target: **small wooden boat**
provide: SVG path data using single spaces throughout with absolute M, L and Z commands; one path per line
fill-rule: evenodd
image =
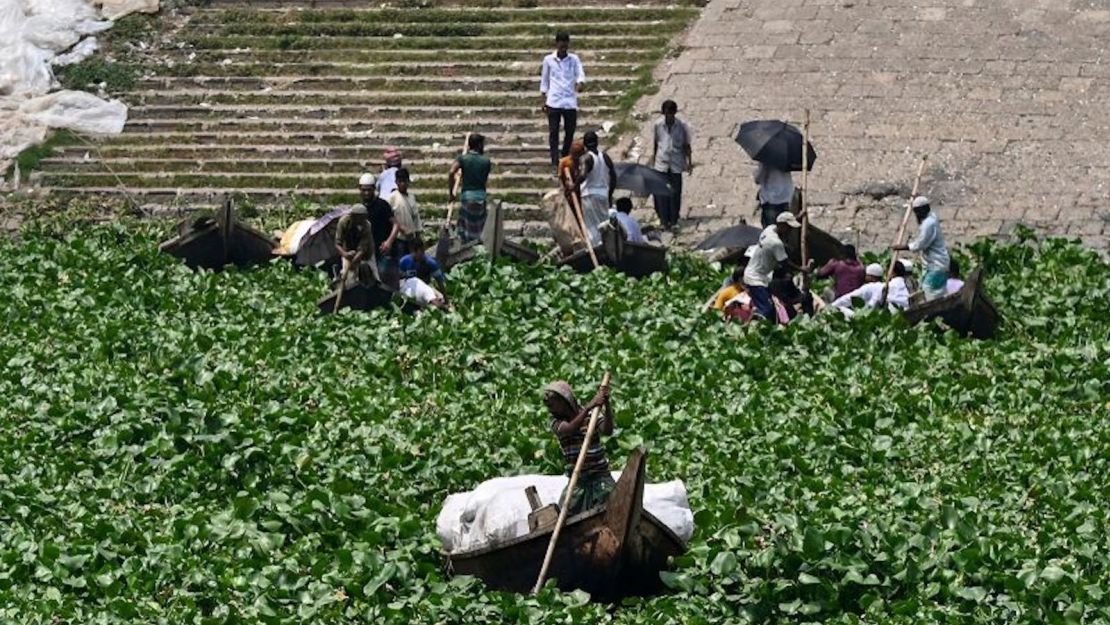
M 963 335 L 981 339 L 993 338 L 1001 318 L 994 304 L 984 291 L 982 267 L 978 267 L 969 273 L 961 290 L 937 299 L 913 306 L 904 311 L 905 318 L 912 324 L 938 318 L 943 320 L 944 324 Z
M 350 281 L 343 290 L 343 294 L 340 303 L 340 309 L 347 308 L 363 311 L 389 306 L 397 294 L 397 290 L 379 282 L 366 282 Z M 331 292 L 316 303 L 322 313 L 329 314 L 336 312 L 335 303 L 341 288 L 337 283 Z
M 609 227 L 602 227 L 600 231 L 602 240 L 601 244 L 595 247 L 594 251 L 599 264 L 610 267 L 631 277 L 638 278 L 659 272 L 666 272 L 668 268 L 666 256 L 667 249 L 662 246 L 627 241 L 619 224 L 610 221 Z M 559 261 L 558 265 L 566 265 L 581 273 L 586 273 L 594 269 L 588 250 L 582 249 Z
M 646 452 L 641 448 L 632 453 L 607 503 L 568 518 L 560 534 L 549 570 L 549 576 L 563 590 L 583 589 L 599 600 L 610 601 L 633 595 L 648 595 L 663 590 L 659 574 L 669 566 L 669 559 L 684 554 L 685 544 L 676 534 L 642 507 Z M 542 508 L 532 513 L 548 522 L 536 525 L 530 514 L 530 527 L 537 526 L 530 533 L 511 540 L 463 552 L 445 554 L 449 571 L 454 574 L 477 576 L 492 589 L 523 593 L 529 592 L 537 579 L 553 529 L 553 515 L 539 515 L 548 508 Z
M 845 259 L 847 255 L 844 244 L 831 234 L 814 226 L 811 221 L 807 229 L 807 244 L 809 256 L 813 261 L 815 267 L 821 267 L 831 260 L 836 259 Z M 791 262 L 801 266 L 801 232 L 800 228 L 794 228 L 782 237 L 783 242 Z
M 277 242 L 273 237 L 236 220 L 230 198 L 226 198 L 221 208 L 214 216 L 182 221 L 178 226 L 178 235 L 160 244 L 159 249 L 184 260 L 188 267 L 218 270 L 230 264 L 242 267 L 269 261 Z

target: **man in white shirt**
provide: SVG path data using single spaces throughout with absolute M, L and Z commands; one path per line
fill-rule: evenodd
M 638 243 L 646 243 L 640 225 L 636 219 L 630 214 L 632 209 L 632 200 L 626 197 L 618 198 L 615 204 L 615 217 L 623 230 L 627 241 Z
M 892 250 L 920 252 L 925 264 L 925 274 L 922 281 L 922 287 L 927 301 L 946 295 L 950 256 L 937 216 L 932 212 L 928 198 L 919 195 L 912 201 L 912 208 L 919 225 L 917 236 L 907 245 L 892 246 Z
M 540 88 L 543 99 L 542 109 L 548 118 L 550 156 L 552 165 L 558 165 L 559 158 L 569 154 L 577 123 L 578 105 L 578 94 L 585 82 L 585 72 L 578 56 L 568 52 L 570 38 L 568 33 L 561 32 L 556 35 L 556 51 L 546 56 L 542 63 Z M 559 145 L 560 121 L 564 127 L 565 135 L 560 152 Z
M 793 197 L 794 185 L 790 172 L 781 170 L 759 162 L 754 175 L 754 179 L 759 188 L 757 195 L 761 211 L 761 225 L 765 228 L 775 223 L 777 216 L 790 208 L 790 203 Z
M 668 229 L 677 225 L 680 217 L 683 177 L 683 173 L 692 171 L 693 164 L 692 160 L 691 133 L 688 124 L 676 117 L 678 108 L 674 100 L 665 100 L 661 108 L 663 118 L 654 125 L 653 152 L 653 168 L 667 177 L 671 192 L 670 196 L 658 195 L 654 197 L 655 208 L 663 228 Z
M 599 138 L 595 132 L 591 131 L 584 134 L 583 141 L 587 152 L 582 159 L 582 172 L 579 186 L 581 199 L 582 217 L 591 241 L 591 245 L 598 245 L 601 241 L 599 227 L 608 217 L 608 210 L 611 205 L 616 185 L 616 172 L 611 158 L 599 148 Z
M 384 165 L 381 173 L 376 182 L 377 192 L 378 197 L 388 199 L 393 192 L 397 189 L 396 178 L 396 174 L 399 168 L 403 166 L 402 160 L 403 156 L 400 150 L 395 147 L 390 147 L 384 151 Z
M 775 270 L 782 263 L 795 270 L 808 272 L 809 268 L 798 267 L 788 260 L 788 255 L 781 238 L 790 228 L 799 228 L 800 224 L 791 212 L 783 212 L 777 216 L 775 223 L 766 227 L 761 234 L 758 243 L 750 254 L 751 258 L 743 275 L 744 287 L 751 297 L 755 309 L 764 319 L 774 322 L 777 318 L 769 287 Z
M 857 300 L 863 301 L 866 308 L 873 309 L 879 308 L 883 303 L 883 292 L 886 291 L 886 301 L 891 312 L 909 307 L 909 291 L 905 282 L 906 270 L 904 265 L 900 263 L 894 263 L 894 275 L 884 289 L 883 279 L 884 271 L 881 265 L 872 262 L 865 270 L 865 284 L 833 301 L 830 306 L 850 318 L 854 315 L 853 302 Z

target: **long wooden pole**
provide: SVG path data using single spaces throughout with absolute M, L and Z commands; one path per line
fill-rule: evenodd
M 600 266 L 589 237 L 588 231 L 585 225 L 583 212 L 578 197 L 573 188 L 573 182 L 568 168 L 565 172 L 566 181 L 571 184 L 571 189 L 568 193 L 572 203 L 572 212 L 575 212 L 576 221 L 590 258 L 595 270 Z
M 338 290 L 333 308 L 333 315 L 339 311 L 351 269 L 351 268 L 355 263 L 352 259 L 347 265 L 342 272 Z
M 809 162 L 808 155 L 810 116 L 810 110 L 805 108 L 803 130 L 802 155 L 802 172 L 801 231 L 800 235 L 801 243 L 801 259 L 803 268 L 807 268 L 809 263 L 808 236 L 809 217 L 808 212 L 808 180 Z M 802 274 L 803 291 L 808 293 L 810 285 L 810 275 L 807 271 Z
M 902 245 L 909 218 L 912 213 L 913 200 L 917 197 L 921 178 L 924 172 L 928 157 L 928 155 L 923 155 L 915 179 L 908 204 L 905 211 L 895 240 L 894 247 Z M 892 277 L 895 264 L 898 260 L 899 250 L 892 250 L 891 260 L 886 273 L 882 294 L 882 302 L 885 303 L 889 286 L 889 282 Z
M 582 443 L 578 458 L 561 502 L 559 515 L 550 539 L 536 584 L 533 589 L 532 594 L 537 594 L 544 584 L 557 542 L 568 515 L 569 502 L 586 457 L 590 441 L 594 433 L 598 419 L 603 406 L 599 406 L 594 408 L 590 416 L 585 437 Z M 609 372 L 605 372 L 601 385 L 606 388 L 609 384 L 611 377 Z

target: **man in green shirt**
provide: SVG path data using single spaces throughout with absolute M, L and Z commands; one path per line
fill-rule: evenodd
M 460 215 L 457 224 L 457 233 L 462 243 L 481 239 L 487 214 L 487 192 L 486 188 L 492 165 L 491 161 L 484 153 L 485 140 L 482 135 L 475 133 L 470 135 L 467 152 L 459 156 L 450 168 L 448 179 L 449 201 L 454 202 L 456 198 L 457 178 L 461 178 Z

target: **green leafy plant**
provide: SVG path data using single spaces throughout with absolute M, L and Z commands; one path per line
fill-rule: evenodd
M 806 623 L 1093 623 L 1107 620 L 1110 411 L 1110 264 L 1073 242 L 977 243 L 968 252 L 988 264 L 989 288 L 1007 321 L 998 340 L 974 342 L 883 314 L 861 314 L 851 324 L 831 315 L 780 328 L 728 324 L 693 310 L 722 276 L 694 258 L 676 256 L 670 274 L 634 281 L 606 270 L 583 276 L 552 268 L 472 261 L 449 275 L 456 313 L 408 316 L 394 309 L 319 317 L 313 302 L 327 287 L 326 276 L 277 261 L 249 271 L 193 272 L 156 249 L 168 225 L 122 221 L 91 227 L 41 220 L 28 225 L 19 240 L 0 240 L 0 364 L 0 622 L 195 623 Z M 561 471 L 561 455 L 547 428 L 538 388 L 561 377 L 588 394 L 606 369 L 613 371 L 617 432 L 603 441 L 617 466 L 634 445 L 648 445 L 650 480 L 684 479 L 698 528 L 687 552 L 663 578 L 672 591 L 611 608 L 548 589 L 535 598 L 486 591 L 477 580 L 446 576 L 433 526 L 443 498 L 494 476 Z

